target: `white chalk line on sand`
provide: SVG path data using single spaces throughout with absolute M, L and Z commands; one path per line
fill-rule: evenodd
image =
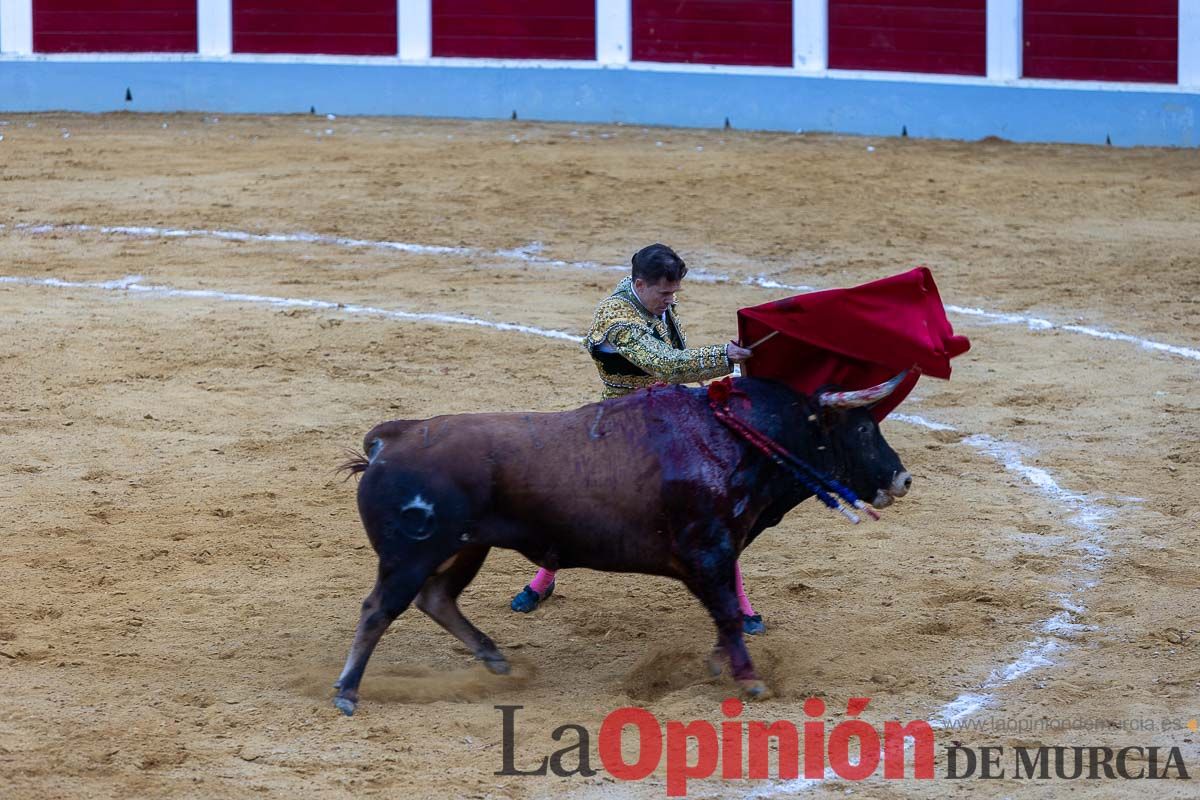
M 985 434 L 964 437 L 961 443 L 974 448 L 998 461 L 1004 468 L 1060 507 L 1072 512 L 1067 522 L 1085 535 L 1073 544 L 1079 552 L 1079 569 L 1066 569 L 1060 576 L 1074 586 L 1070 591 L 1054 594 L 1059 609 L 1036 626 L 1039 635 L 1029 642 L 1015 661 L 993 671 L 976 692 L 964 693 L 943 707 L 930 721 L 937 727 L 951 727 L 990 704 L 992 691 L 1037 669 L 1054 664 L 1056 656 L 1070 647 L 1070 641 L 1082 633 L 1096 628 L 1079 621 L 1087 611 L 1080 596 L 1098 584 L 1098 578 L 1092 577 L 1108 554 L 1104 544 L 1105 524 L 1116 512 L 1099 504 L 1099 498 L 1072 491 L 1061 486 L 1049 471 L 1025 463 L 1017 446 Z
M 479 247 L 430 245 L 386 240 L 368 240 L 309 233 L 267 234 L 215 229 L 184 229 L 142 226 L 109 226 L 18 223 L 11 226 L 0 225 L 0 232 L 8 228 L 15 232 L 28 234 L 91 233 L 126 236 L 134 238 L 211 238 L 227 241 L 246 242 L 319 244 L 427 255 L 446 255 L 502 259 L 546 267 L 628 273 L 629 266 L 607 265 L 591 261 L 567 261 L 541 256 L 542 243 L 534 242 L 519 248 L 489 250 Z M 706 283 L 736 283 L 770 289 L 782 289 L 803 292 L 817 291 L 815 287 L 780 283 L 764 276 L 753 276 L 739 281 L 731 275 L 692 268 L 688 273 L 689 279 Z
M 1098 584 L 1097 580 L 1067 571 L 1059 575 L 1076 585 L 1072 591 L 1054 595 L 1060 609 L 1036 626 L 1040 635 L 1027 644 L 1016 660 L 993 671 L 977 691 L 962 694 L 941 708 L 930 720 L 935 727 L 950 727 L 991 703 L 991 691 L 1039 668 L 1053 664 L 1053 656 L 1066 648 L 1062 640 L 1069 640 L 1094 627 L 1078 622 L 1087 609 L 1076 596 Z M 1000 462 L 1003 467 L 1059 506 L 1074 512 L 1067 522 L 1086 535 L 1074 545 L 1081 553 L 1081 568 L 1094 573 L 1107 554 L 1104 544 L 1104 524 L 1115 512 L 1097 503 L 1097 498 L 1063 488 L 1048 470 L 1024 463 L 1018 447 L 985 434 L 975 434 L 963 438 L 960 443 L 974 448 Z M 892 413 L 888 418 L 938 431 L 955 431 L 954 427 L 918 416 Z
M 519 261 L 539 266 L 625 272 L 629 267 L 602 264 L 590 261 L 568 261 L 541 257 L 542 244 L 536 242 L 520 248 L 493 250 L 464 246 L 444 246 L 382 240 L 370 240 L 309 233 L 265 234 L 226 230 L 169 228 L 149 226 L 109 226 L 17 223 L 11 226 L 0 225 L 0 229 L 31 234 L 62 233 L 95 233 L 143 238 L 212 238 L 230 241 L 278 243 L 306 243 L 381 250 L 414 254 L 488 257 Z M 1075 324 L 1056 323 L 1043 318 L 955 305 L 945 305 L 949 313 L 998 324 L 1025 325 L 1031 331 L 1062 331 L 1106 340 L 1132 344 L 1148 350 L 1200 361 L 1200 349 L 1156 341 L 1129 334 Z M 799 292 L 817 291 L 815 287 L 780 282 L 763 275 L 741 278 L 723 273 L 692 269 L 688 275 L 694 280 L 709 283 L 728 283 Z
M 568 333 L 512 323 L 499 323 L 454 314 L 416 313 L 320 300 L 259 295 L 142 284 L 138 275 L 104 282 L 69 281 L 55 278 L 0 276 L 0 284 L 110 291 L 142 296 L 214 300 L 292 308 L 306 308 L 401 320 L 470 325 L 576 342 L 579 338 Z M 1096 585 L 1096 579 L 1082 581 L 1072 592 L 1058 594 L 1059 610 L 1036 627 L 1041 635 L 1028 643 L 1015 661 L 993 670 L 977 691 L 960 694 L 929 717 L 930 724 L 943 728 L 952 726 L 991 703 L 991 692 L 1036 669 L 1054 664 L 1052 657 L 1066 648 L 1062 641 L 1092 628 L 1077 621 L 1087 610 L 1075 596 Z M 984 434 L 964 437 L 960 442 L 990 455 L 1041 493 L 1075 512 L 1068 522 L 1090 535 L 1078 545 L 1084 554 L 1086 570 L 1095 570 L 1099 560 L 1105 557 L 1102 522 L 1114 513 L 1098 505 L 1093 498 L 1062 488 L 1048 471 L 1024 463 L 1016 446 Z M 937 431 L 957 431 L 956 427 L 914 415 L 892 413 L 889 419 Z M 771 784 L 771 790 L 801 791 L 817 785 L 821 780 L 799 779 Z M 1062 573 L 1063 578 L 1072 579 L 1071 573 Z
M 901 422 L 927 428 L 936 431 L 957 431 L 953 426 L 929 420 L 918 415 L 912 415 L 893 412 L 888 415 L 887 419 Z
M 142 226 L 100 226 L 80 224 L 42 224 L 20 223 L 10 226 L 14 231 L 32 234 L 63 233 L 96 233 L 143 238 L 212 238 L 229 241 L 276 243 L 310 243 L 397 251 L 416 254 L 451 255 L 477 255 L 481 252 L 477 248 L 415 244 L 400 242 L 366 240 L 309 233 L 273 234 L 258 234 L 240 231 L 205 229 L 184 229 Z
M 464 315 L 405 311 L 315 299 L 294 298 L 199 289 L 184 289 L 163 285 L 141 283 L 141 276 L 129 276 L 115 281 L 93 282 L 68 281 L 55 278 L 32 278 L 17 276 L 0 276 L 0 284 L 88 289 L 125 292 L 133 295 L 216 300 L 228 302 L 258 304 L 284 308 L 300 308 L 332 311 L 340 313 L 409 321 L 422 321 L 443 324 L 472 326 L 539 336 L 578 344 L 582 341 L 580 336 L 567 332 L 514 323 L 490 321 Z
M 1165 353 L 1189 359 L 1200 361 L 1200 349 L 1154 341 L 1119 332 L 1107 331 L 1083 325 L 1057 323 L 1041 318 L 1015 314 L 992 312 L 977 308 L 946 305 L 946 310 L 951 313 L 973 317 L 1001 324 L 1023 324 L 1033 331 L 1047 331 L 1060 330 L 1096 338 L 1133 344 L 1148 350 Z

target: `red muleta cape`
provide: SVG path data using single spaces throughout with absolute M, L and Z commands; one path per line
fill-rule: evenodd
M 951 378 L 950 360 L 970 349 L 968 338 L 954 334 L 929 268 L 919 267 L 900 274 L 850 288 L 813 292 L 738 310 L 740 341 L 745 347 L 778 330 L 779 334 L 757 346 L 747 365 L 749 375 L 780 381 L 807 395 L 824 386 L 835 385 L 844 390 L 864 389 L 883 382 L 916 365 L 922 374 L 944 379 Z M 892 394 L 871 409 L 876 420 L 882 420 L 910 393 L 920 376 L 911 372 Z

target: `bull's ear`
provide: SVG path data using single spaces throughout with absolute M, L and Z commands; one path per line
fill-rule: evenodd
M 816 423 L 822 430 L 827 432 L 845 419 L 846 410 L 835 406 L 822 404 L 819 399 L 823 393 L 839 391 L 839 387 L 830 384 L 821 386 L 812 396 L 808 420 L 809 424 Z
M 823 431 L 827 432 L 844 423 L 848 412 L 844 409 L 832 407 L 819 407 L 814 413 L 817 422 Z

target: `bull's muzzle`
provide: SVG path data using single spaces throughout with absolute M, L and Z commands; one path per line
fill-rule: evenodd
M 877 509 L 882 509 L 891 505 L 895 499 L 906 495 L 912 486 L 912 476 L 904 470 L 895 474 L 889 488 L 878 490 L 871 504 Z

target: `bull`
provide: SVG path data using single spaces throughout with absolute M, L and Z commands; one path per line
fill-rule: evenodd
M 715 418 L 704 389 L 675 386 L 650 389 L 565 412 L 462 414 L 382 423 L 365 434 L 364 454 L 342 466 L 360 477 L 357 498 L 361 520 L 378 558 L 376 584 L 364 601 L 353 644 L 336 686 L 335 706 L 353 715 L 366 662 L 387 627 L 413 603 L 461 642 L 494 674 L 507 674 L 510 666 L 494 642 L 463 616 L 456 599 L 478 572 L 492 547 L 509 548 L 548 570 L 577 567 L 671 577 L 680 580 L 707 609 L 718 631 L 709 666 L 715 676 L 727 662 L 743 691 L 752 698 L 765 692 L 744 643 L 733 569 L 741 551 L 813 492 Z M 802 396 L 784 385 L 760 379 L 736 378 L 728 407 L 737 417 L 881 508 L 907 492 L 912 481 L 865 405 L 880 399 L 879 389 Z

